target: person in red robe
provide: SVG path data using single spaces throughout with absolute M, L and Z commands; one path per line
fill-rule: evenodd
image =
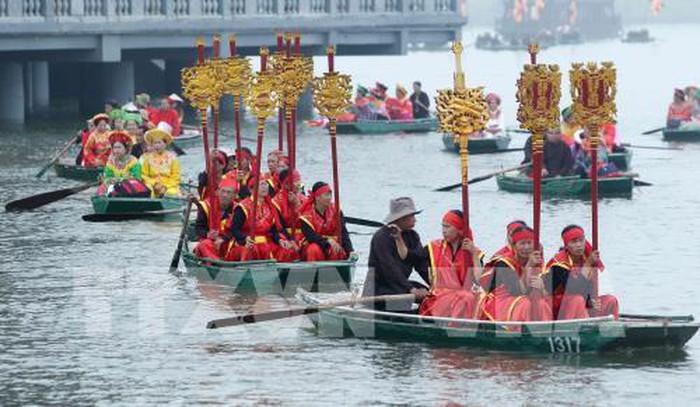
M 199 242 L 193 252 L 198 256 L 203 258 L 218 259 L 222 259 L 222 247 L 224 247 L 224 238 L 231 224 L 231 216 L 237 189 L 237 183 L 231 179 L 220 181 L 216 195 L 219 200 L 220 216 L 220 224 L 218 230 L 211 230 L 209 220 L 212 205 L 208 199 L 202 199 L 196 202 L 198 209 L 197 217 L 195 225 L 195 229 Z
M 225 259 L 229 261 L 241 261 L 275 259 L 280 262 L 290 262 L 298 259 L 298 254 L 294 249 L 293 243 L 282 227 L 276 209 L 272 204 L 269 194 L 269 186 L 267 182 L 261 179 L 257 184 L 258 190 L 258 206 L 256 214 L 256 220 L 254 228 L 252 224 L 253 208 L 253 196 L 244 199 L 234 208 L 231 226 L 223 240 L 229 243 L 226 250 Z
M 521 227 L 528 227 L 525 221 L 519 220 L 515 220 L 506 225 L 506 245 L 494 253 L 489 261 L 492 261 L 500 256 L 503 256 L 504 254 L 508 254 L 512 255 L 513 251 L 512 235 L 515 230 Z
M 266 180 L 271 188 L 270 192 L 273 197 L 278 189 L 280 168 L 280 161 L 284 155 L 282 151 L 278 150 L 274 150 L 269 153 L 267 158 L 268 172 L 263 174 L 263 179 Z
M 691 104 L 687 102 L 685 92 L 681 89 L 675 89 L 673 101 L 669 106 L 667 116 L 667 127 L 672 128 L 678 128 L 685 123 L 690 122 L 692 119 L 693 108 Z
M 110 125 L 109 127 L 110 120 L 108 115 L 103 113 L 93 116 L 92 121 L 95 129 L 88 137 L 83 148 L 83 162 L 85 166 L 104 166 L 106 163 L 111 151 L 111 146 L 109 140 Z
M 300 244 L 303 239 L 299 217 L 302 204 L 307 200 L 302 191 L 303 187 L 300 174 L 296 169 L 289 178 L 290 173 L 288 169 L 284 169 L 279 175 L 279 191 L 272 199 L 272 204 L 277 209 L 282 225 L 286 230 L 288 235 L 292 237 L 297 250 L 300 250 Z
M 474 283 L 480 278 L 482 270 L 483 252 L 474 245 L 471 230 L 465 232 L 465 228 L 461 210 L 451 210 L 442 217 L 442 232 L 443 238 L 431 241 L 425 248 L 429 256 L 431 288 L 427 297 L 421 304 L 419 311 L 420 315 L 469 319 L 475 318 L 476 300 L 473 289 Z
M 569 225 L 561 231 L 564 247 L 547 263 L 546 272 L 542 275 L 547 291 L 551 296 L 553 315 L 558 319 L 575 319 L 611 315 L 619 319 L 619 307 L 617 298 L 612 295 L 596 296 L 597 277 L 596 272 L 605 270 L 598 251 L 594 251 L 592 247 L 586 240 L 584 230 L 578 225 Z
M 238 158 L 237 156 L 238 165 L 224 174 L 222 178 L 230 178 L 236 180 L 238 184 L 238 198 L 241 200 L 251 195 L 248 186 L 251 180 L 253 164 L 252 152 L 247 147 L 242 147 Z
M 413 107 L 405 88 L 399 84 L 396 86 L 395 97 L 386 99 L 386 109 L 391 120 L 413 120 Z
M 534 232 L 530 228 L 522 226 L 514 230 L 511 236 L 513 250 L 496 257 L 487 263 L 483 274 L 480 280 L 482 290 L 477 306 L 477 314 L 480 319 L 496 321 L 516 321 L 551 320 L 551 308 L 543 295 L 545 287 L 543 281 L 540 277 L 542 266 L 542 259 L 541 252 L 534 250 Z
M 300 223 L 303 236 L 302 247 L 302 260 L 309 261 L 342 260 L 347 259 L 354 251 L 341 211 L 341 238 L 338 242 L 338 231 L 335 206 L 332 200 L 332 190 L 326 183 L 319 181 L 313 185 L 311 194 L 300 209 Z
M 212 150 L 210 157 L 211 168 L 214 172 L 215 180 L 217 184 L 223 179 L 226 172 L 228 160 L 226 153 L 220 150 Z M 207 195 L 208 175 L 206 171 L 204 171 L 198 174 L 198 181 L 197 190 L 202 200 L 206 199 Z M 235 183 L 236 196 L 238 192 L 238 184 Z
M 160 102 L 159 109 L 150 111 L 148 119 L 153 127 L 158 127 L 161 122 L 165 122 L 173 130 L 169 132 L 175 138 L 180 135 L 180 118 L 176 110 L 173 109 L 167 97 L 164 97 Z

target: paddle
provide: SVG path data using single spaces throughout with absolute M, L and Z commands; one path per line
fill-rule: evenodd
M 684 149 L 680 147 L 666 147 L 648 146 L 632 145 L 627 143 L 623 143 L 622 146 L 628 148 L 644 149 L 657 150 L 666 150 L 677 151 L 681 151 Z
M 645 320 L 663 320 L 677 322 L 690 322 L 694 321 L 694 317 L 692 315 L 684 316 L 670 316 L 652 315 L 624 314 L 619 315 L 620 318 L 636 319 Z
M 172 149 L 176 154 L 178 156 L 186 155 L 186 152 L 180 147 L 176 144 L 172 142 L 170 146 Z
M 648 135 L 660 132 L 665 130 L 667 129 L 664 125 L 664 127 L 659 128 L 643 132 L 642 135 Z
M 41 169 L 35 176 L 36 178 L 40 178 L 65 152 L 69 150 L 72 145 L 76 144 L 78 139 L 74 136 L 70 138 L 57 154 L 43 167 Z
M 52 203 L 90 188 L 101 184 L 97 181 L 75 187 L 57 190 L 36 195 L 10 202 L 5 207 L 6 211 L 20 211 L 33 209 Z
M 359 218 L 344 216 L 343 217 L 346 223 L 364 226 L 373 227 L 383 227 L 385 223 L 383 223 L 376 221 Z
M 83 221 L 92 222 L 100 222 L 123 221 L 157 218 L 167 215 L 180 213 L 181 209 L 170 209 L 168 210 L 163 210 L 140 212 L 109 213 L 98 213 L 83 215 L 82 217 Z
M 468 184 L 472 184 L 484 181 L 489 179 L 497 175 L 503 174 L 509 172 L 520 170 L 529 167 L 532 163 L 527 163 L 519 166 L 497 171 L 483 176 L 476 177 L 468 181 Z M 462 187 L 462 182 L 455 184 L 439 188 L 434 190 L 438 192 L 445 192 L 453 190 Z
M 230 326 L 234 326 L 281 319 L 317 313 L 324 310 L 335 308 L 335 307 L 362 304 L 371 304 L 383 301 L 406 301 L 415 299 L 413 294 L 400 294 L 398 295 L 387 295 L 371 297 L 361 297 L 356 299 L 316 305 L 269 312 L 253 313 L 209 321 L 207 324 L 207 329 L 216 329 Z
M 649 186 L 653 186 L 653 184 L 651 183 L 646 182 L 638 180 L 634 180 L 634 186 L 644 187 Z
M 194 198 L 190 197 L 188 200 L 185 210 L 183 225 L 181 231 L 176 249 L 172 258 L 170 267 L 169 272 L 174 273 L 178 268 L 179 263 L 182 250 L 186 236 L 187 228 L 189 224 L 189 220 L 193 201 Z

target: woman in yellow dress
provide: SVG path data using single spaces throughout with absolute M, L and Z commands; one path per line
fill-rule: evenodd
M 151 190 L 153 197 L 157 198 L 165 196 L 180 196 L 180 167 L 179 162 L 174 154 L 166 150 L 167 145 L 172 142 L 172 137 L 169 132 L 156 128 L 145 133 L 144 137 L 151 150 L 141 156 L 142 174 L 142 179 Z

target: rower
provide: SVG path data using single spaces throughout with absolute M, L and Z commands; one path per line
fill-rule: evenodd
M 515 220 L 506 225 L 506 245 L 493 254 L 490 260 L 491 262 L 498 257 L 503 255 L 508 254 L 512 255 L 514 251 L 512 236 L 513 232 L 519 228 L 524 227 L 528 227 L 525 221 L 519 220 Z
M 314 184 L 309 197 L 300 208 L 300 224 L 303 237 L 301 254 L 304 261 L 327 261 L 347 259 L 354 251 L 341 211 L 341 238 L 339 243 L 337 233 L 338 229 L 335 205 L 332 201 L 332 190 L 325 182 L 319 181 Z
M 535 305 L 534 311 L 540 320 L 551 320 L 551 308 L 547 302 L 542 296 L 545 288 L 544 283 L 540 277 L 542 266 L 542 259 L 541 252 L 534 249 L 534 231 L 527 227 L 519 227 L 513 231 L 511 238 L 513 245 L 512 253 L 507 252 L 491 260 L 486 264 L 484 273 L 480 280 L 483 290 L 477 308 L 477 314 L 480 319 L 498 321 L 529 321 L 533 319 L 533 301 Z
M 283 156 L 283 152 L 279 150 L 272 150 L 268 155 L 267 160 L 268 172 L 263 174 L 262 178 L 267 181 L 270 187 L 271 196 L 275 197 L 275 192 L 278 188 L 280 168 L 279 167 L 280 158 Z
M 279 180 L 280 190 L 272 199 L 272 203 L 278 212 L 282 226 L 286 228 L 288 235 L 292 238 L 299 251 L 299 245 L 303 239 L 299 218 L 301 206 L 307 199 L 303 193 L 303 184 L 301 181 L 301 177 L 298 171 L 294 170 L 290 179 L 288 179 L 290 173 L 288 169 L 283 169 L 279 175 Z
M 612 295 L 596 296 L 597 291 L 595 273 L 604 271 L 604 267 L 599 255 L 586 240 L 584 231 L 580 226 L 570 225 L 564 228 L 561 235 L 564 245 L 560 250 L 547 264 L 546 271 L 543 277 L 547 291 L 551 296 L 553 315 L 558 319 L 571 319 L 613 315 L 615 319 L 619 319 L 619 307 L 617 298 Z
M 228 158 L 224 152 L 220 150 L 213 150 L 210 156 L 211 165 L 210 165 L 214 172 L 216 183 L 220 182 L 226 173 L 228 161 Z M 201 199 L 206 199 L 208 179 L 208 173 L 205 171 L 199 173 L 198 178 L 198 184 L 197 189 Z M 238 193 L 238 185 L 234 179 L 236 194 Z
M 141 159 L 142 169 L 142 176 L 144 183 L 152 190 L 152 197 L 156 198 L 160 198 L 164 196 L 180 196 L 180 165 L 176 156 L 171 152 L 166 150 L 167 145 L 172 142 L 172 138 L 171 134 L 161 128 L 158 128 L 147 131 L 144 137 L 149 146 L 150 151 L 142 155 Z
M 426 93 L 422 91 L 422 84 L 418 81 L 414 81 L 412 87 L 413 85 L 413 94 L 409 97 L 412 104 L 413 112 L 413 119 L 422 119 L 430 117 L 430 99 Z
M 686 97 L 685 92 L 681 89 L 675 89 L 674 92 L 673 102 L 669 106 L 667 116 L 667 127 L 672 129 L 679 128 L 684 124 L 692 120 L 692 105 L 686 101 Z
M 563 140 L 562 134 L 559 129 L 551 129 L 544 134 L 546 138 L 544 143 L 542 161 L 543 159 L 542 177 L 554 177 L 570 175 L 573 169 L 574 162 L 570 148 Z M 532 136 L 530 136 L 526 142 L 524 148 L 524 152 L 525 158 L 521 164 L 531 163 L 532 159 Z
M 421 305 L 419 311 L 420 315 L 470 319 L 474 318 L 476 302 L 476 298 L 473 289 L 482 273 L 482 269 L 484 253 L 474 244 L 471 230 L 465 232 L 462 212 L 458 210 L 451 210 L 442 217 L 442 232 L 443 238 L 431 241 L 423 250 L 423 256 L 429 260 L 430 266 L 430 292 Z
M 225 259 L 229 261 L 242 261 L 275 259 L 280 262 L 289 262 L 298 260 L 298 254 L 294 249 L 294 245 L 291 238 L 282 227 L 276 209 L 272 204 L 269 194 L 269 184 L 261 179 L 257 184 L 258 188 L 258 197 L 255 226 L 254 230 L 252 225 L 253 207 L 253 196 L 249 196 L 236 205 L 233 211 L 233 218 L 232 223 L 223 240 L 230 243 L 226 249 Z
M 588 135 L 588 130 L 584 129 L 575 135 L 576 143 L 573 147 L 573 152 L 574 162 L 573 173 L 584 178 L 590 178 L 593 171 L 592 158 L 590 142 Z M 598 146 L 597 164 L 596 166 L 599 177 L 612 177 L 619 176 L 621 173 L 614 163 L 610 162 L 605 141 L 601 139 Z
M 371 239 L 367 276 L 364 285 L 363 296 L 372 296 L 405 294 L 410 293 L 414 295 L 417 303 L 421 303 L 428 293 L 427 287 L 420 283 L 408 279 L 415 269 L 424 281 L 429 281 L 428 262 L 409 254 L 423 249 L 419 235 L 414 229 L 416 221 L 416 215 L 422 211 L 417 210 L 412 199 L 408 197 L 400 197 L 390 201 L 390 210 L 384 221 L 386 225 L 378 230 Z M 411 311 L 411 303 L 377 303 L 373 306 L 378 309 L 387 309 L 403 311 Z
M 228 172 L 224 174 L 223 178 L 230 178 L 235 179 L 238 183 L 239 199 L 243 199 L 250 196 L 250 189 L 247 187 L 250 181 L 252 169 L 252 153 L 248 147 L 242 147 L 240 151 L 240 157 L 236 157 L 238 161 L 238 166 L 229 170 Z
M 401 85 L 397 83 L 395 91 L 395 98 L 390 97 L 386 99 L 386 107 L 390 120 L 413 120 L 413 109 L 412 104 L 408 97 L 406 89 Z
M 202 199 L 196 202 L 198 209 L 195 227 L 196 234 L 199 241 L 198 245 L 194 248 L 194 253 L 203 258 L 220 259 L 221 255 L 222 246 L 224 242 L 224 236 L 229 228 L 231 223 L 231 217 L 238 185 L 234 179 L 225 179 L 220 182 L 216 195 L 219 200 L 220 216 L 220 227 L 216 230 L 210 230 L 209 225 L 209 220 L 211 209 L 210 202 L 206 199 Z

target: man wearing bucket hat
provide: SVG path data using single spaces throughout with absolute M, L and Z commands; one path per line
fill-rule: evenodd
M 374 296 L 413 293 L 417 302 L 422 301 L 428 293 L 426 287 L 416 282 L 409 281 L 409 277 L 414 269 L 420 274 L 424 281 L 429 281 L 428 266 L 424 260 L 411 254 L 421 250 L 422 246 L 419 234 L 414 229 L 416 221 L 415 215 L 423 211 L 417 210 L 412 199 L 407 196 L 390 200 L 389 213 L 384 220 L 386 224 L 375 233 L 371 242 L 368 266 L 368 272 L 364 287 L 364 296 Z M 410 310 L 411 304 L 403 303 L 378 303 L 374 306 L 381 309 L 398 310 Z

